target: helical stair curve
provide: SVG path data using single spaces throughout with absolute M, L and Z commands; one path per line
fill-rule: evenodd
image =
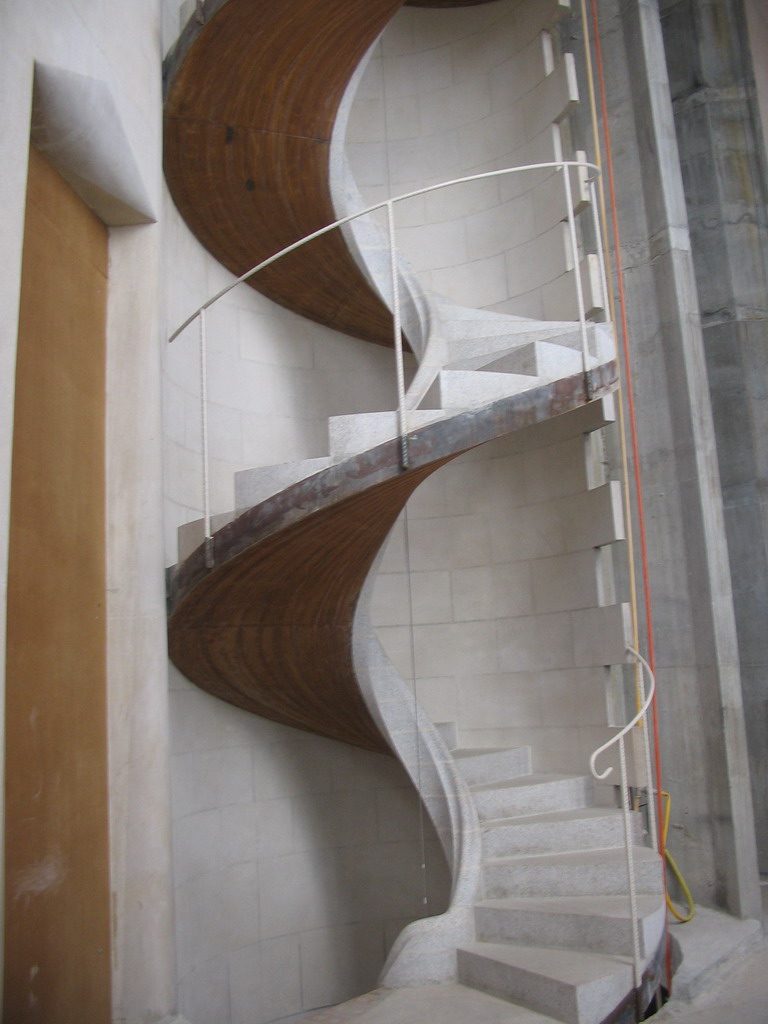
M 375 438 L 363 450 L 331 457 L 319 471 L 312 459 L 298 478 L 241 512 L 214 534 L 209 551 L 202 545 L 169 573 L 169 644 L 171 659 L 186 677 L 215 696 L 267 718 L 378 752 L 395 753 L 415 780 L 412 733 L 404 738 L 391 714 L 405 687 L 377 645 L 361 596 L 392 525 L 419 484 L 448 461 L 495 438 L 518 431 L 533 432 L 570 413 L 585 432 L 602 424 L 602 400 L 617 387 L 617 368 L 594 324 L 590 336 L 595 358 L 585 368 L 566 358 L 564 371 L 470 401 L 454 398 L 408 427 L 408 469 L 403 469 L 398 437 Z M 349 82 L 371 44 L 402 5 L 402 0 L 207 0 L 185 30 L 166 65 L 165 168 L 170 191 L 184 219 L 205 247 L 238 277 L 266 257 L 336 219 L 329 168 L 336 120 Z M 425 802 L 444 845 L 453 876 L 451 906 L 444 918 L 413 923 L 397 943 L 383 975 L 386 985 L 455 980 L 456 948 L 474 939 L 473 906 L 483 895 L 479 819 L 466 784 L 434 727 L 415 710 L 421 756 L 426 757 L 440 793 Z M 367 341 L 391 345 L 392 322 L 386 286 L 361 267 L 340 230 L 274 264 L 249 282 L 271 299 L 319 323 Z M 486 333 L 497 334 L 485 358 L 468 359 L 461 346 L 441 339 L 440 355 L 462 375 L 502 360 L 528 335 L 517 317 L 515 340 L 487 328 L 492 316 L 478 314 Z M 632 985 L 623 981 L 621 991 L 576 1024 L 631 1020 Z M 572 337 L 578 324 L 531 322 L 528 334 L 558 342 L 558 334 Z M 408 338 L 417 357 L 423 357 L 432 342 L 428 326 Z M 434 318 L 437 322 L 467 313 L 442 301 Z M 471 6 L 471 1 L 434 0 L 412 6 Z M 654 950 L 649 948 L 644 986 L 655 973 Z M 409 401 L 416 408 L 439 368 Z M 562 348 L 573 356 L 573 342 L 565 340 Z

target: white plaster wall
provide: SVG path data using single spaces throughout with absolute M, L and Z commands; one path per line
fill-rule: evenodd
M 600 547 L 623 537 L 618 485 L 595 481 L 593 455 L 587 434 L 528 451 L 518 451 L 514 437 L 493 442 L 446 465 L 421 485 L 392 534 L 374 591 L 374 617 L 383 645 L 406 679 L 415 679 L 416 694 L 434 721 L 457 723 L 460 746 L 532 746 L 536 769 L 584 773 L 591 752 L 607 738 L 612 680 L 607 665 L 624 662 L 624 615 L 622 607 L 612 604 L 613 594 L 602 565 Z
M 558 5 L 544 0 L 502 2 L 454 10 L 403 8 L 385 30 L 370 59 L 352 107 L 347 135 L 347 148 L 352 171 L 367 204 L 445 180 L 511 166 L 556 160 L 564 156 L 560 125 L 578 95 L 570 56 L 555 53 L 555 42 L 547 28 L 558 15 Z M 409 200 L 396 207 L 397 241 L 423 285 L 459 304 L 548 319 L 568 319 L 577 316 L 563 187 L 550 171 L 540 171 L 466 184 Z
M 170 906 L 166 685 L 164 667 L 165 633 L 162 562 L 162 509 L 160 500 L 159 343 L 156 288 L 160 229 L 153 226 L 110 230 L 107 387 L 107 484 L 108 658 L 112 880 L 114 899 L 114 1013 L 128 1024 L 160 1019 L 174 1007 Z M 3 339 L 0 373 L 0 564 L 5 574 L 15 352 L 33 73 L 35 61 L 102 82 L 110 92 L 119 126 L 151 204 L 159 211 L 161 186 L 159 0 L 116 5 L 105 0 L 50 0 L 36 4 L 0 4 L 0 85 L 6 99 L 0 111 L 3 216 L 0 220 L 0 245 L 5 269 L 0 279 L 0 333 Z M 83 111 L 83 133 L 103 133 L 108 127 L 87 122 L 89 111 Z
M 263 720 L 203 694 L 171 668 L 172 777 L 176 924 L 180 1008 L 193 1024 L 261 1024 L 349 998 L 373 988 L 391 942 L 408 920 L 442 911 L 450 885 L 443 855 L 429 822 L 425 823 L 429 904 L 423 904 L 420 805 L 405 772 L 391 759 Z M 395 359 L 389 350 L 339 335 L 276 306 L 247 286 L 240 286 L 209 314 L 207 328 L 212 506 L 215 513 L 234 508 L 233 479 L 237 470 L 328 454 L 328 415 L 393 408 Z M 165 493 L 167 562 L 176 562 L 176 526 L 200 516 L 200 431 L 198 337 L 194 328 L 164 349 Z M 167 197 L 164 258 L 167 334 L 192 310 L 232 279 L 193 239 Z
M 328 455 L 327 419 L 334 414 L 393 409 L 396 402 L 395 363 L 391 350 L 341 335 L 275 305 L 247 285 L 240 285 L 208 311 L 206 332 L 211 506 L 213 513 L 226 513 L 234 509 L 234 474 L 240 470 Z M 163 393 L 165 427 L 166 555 L 169 565 L 177 561 L 176 530 L 180 524 L 201 518 L 202 482 L 199 329 L 195 323 L 166 349 Z M 167 336 L 205 301 L 234 278 L 206 253 L 189 232 L 168 197 L 165 216 L 168 259 L 164 259 Z
M 442 850 L 404 771 L 391 759 L 269 722 L 201 693 L 172 669 L 170 698 L 176 927 L 180 1009 L 193 1024 L 266 1024 L 357 995 L 373 987 L 390 945 L 407 921 L 444 910 L 450 885 Z M 210 311 L 206 320 L 211 512 L 224 513 L 234 508 L 234 475 L 239 470 L 327 455 L 329 415 L 392 409 L 397 401 L 392 351 L 344 336 L 284 310 L 243 284 Z M 202 516 L 199 335 L 193 326 L 164 350 L 163 394 L 167 565 L 177 561 L 177 527 Z M 167 337 L 193 310 L 233 279 L 196 242 L 166 195 L 162 286 Z M 427 873 L 422 875 L 421 831 L 425 834 Z
M 373 988 L 389 947 L 403 925 L 415 917 L 443 911 L 449 882 L 442 852 L 431 829 L 426 826 L 426 874 L 422 873 L 419 800 L 408 779 L 395 760 L 273 723 L 215 700 L 172 673 L 174 832 L 180 1007 L 193 1024 L 261 1024 L 338 1002 Z

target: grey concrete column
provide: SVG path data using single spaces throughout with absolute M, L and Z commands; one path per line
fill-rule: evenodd
M 662 23 L 692 246 L 718 452 L 732 580 L 753 795 L 761 870 L 768 873 L 768 779 L 765 768 L 768 755 L 768 634 L 764 626 L 768 601 L 768 539 L 766 515 L 768 460 L 766 389 L 768 378 L 768 235 L 765 157 L 746 21 L 740 0 L 666 0 Z
M 622 258 L 627 286 L 644 489 L 648 521 L 665 785 L 676 800 L 669 843 L 699 903 L 724 907 L 738 916 L 760 916 L 759 888 L 731 584 L 714 433 L 687 220 L 657 1 L 626 0 L 617 4 L 605 2 L 603 29 L 612 111 L 622 230 Z

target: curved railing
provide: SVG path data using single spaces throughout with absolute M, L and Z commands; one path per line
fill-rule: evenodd
M 529 164 L 465 176 L 424 187 L 377 203 L 343 217 L 290 244 L 259 263 L 221 289 L 198 308 L 167 339 L 172 342 L 197 320 L 199 324 L 203 502 L 203 515 L 206 550 L 210 549 L 211 535 L 211 516 L 209 487 L 207 407 L 206 344 L 206 312 L 232 290 L 294 251 L 335 230 L 381 210 L 386 210 L 391 286 L 392 291 L 393 339 L 397 393 L 397 416 L 402 468 L 408 468 L 408 434 L 401 310 L 401 275 L 398 269 L 394 209 L 396 204 L 435 191 L 479 180 L 536 171 L 553 170 L 561 174 L 568 222 L 578 318 L 580 328 L 583 366 L 585 376 L 589 368 L 590 357 L 588 341 L 587 314 L 579 262 L 579 250 L 571 171 L 577 169 L 589 172 L 585 181 L 588 187 L 600 272 L 602 295 L 607 295 L 607 277 L 594 183 L 601 172 L 599 167 L 585 160 L 568 160 Z
M 361 692 L 370 712 L 416 784 L 445 847 L 454 880 L 449 912 L 439 918 L 417 923 L 404 932 L 390 955 L 385 971 L 386 983 L 395 984 L 408 969 L 406 952 L 422 951 L 436 958 L 429 969 L 447 979 L 456 945 L 472 937 L 472 905 L 479 895 L 481 880 L 481 846 L 477 813 L 466 787 L 438 733 L 415 703 L 404 706 L 404 684 L 380 650 L 370 618 L 366 599 L 358 603 L 352 636 L 354 665 Z M 530 164 L 456 178 L 390 198 L 347 215 L 286 246 L 222 288 L 190 315 L 170 336 L 171 343 L 198 320 L 200 347 L 200 390 L 203 474 L 204 548 L 207 567 L 213 566 L 213 544 L 208 473 L 206 338 L 206 312 L 239 285 L 301 247 L 326 234 L 378 211 L 385 211 L 389 258 L 388 284 L 380 288 L 392 305 L 400 462 L 403 469 L 409 468 L 408 412 L 418 405 L 418 396 L 406 390 L 401 309 L 401 298 L 407 285 L 404 272 L 398 265 L 394 208 L 399 203 L 441 189 L 481 180 L 517 174 L 553 171 L 561 175 L 572 258 L 575 304 L 581 336 L 581 359 L 586 381 L 594 363 L 590 352 L 586 303 L 581 277 L 572 173 L 582 173 L 589 191 L 603 297 L 608 292 L 594 184 L 600 169 L 583 159 Z M 409 338 L 418 358 L 424 356 L 430 340 L 428 336 L 417 343 Z M 402 479 L 413 480 L 418 472 L 418 453 L 412 440 L 412 472 Z M 426 774 L 430 782 L 424 794 Z
M 659 851 L 652 764 L 647 716 L 655 695 L 656 685 L 654 673 L 645 658 L 632 647 L 627 647 L 627 651 L 635 660 L 639 668 L 636 680 L 637 713 L 623 728 L 592 753 L 589 763 L 591 775 L 598 781 L 604 781 L 613 771 L 613 765 L 598 773 L 596 765 L 597 759 L 612 747 L 618 746 L 620 773 L 621 804 L 624 822 L 624 834 L 633 947 L 633 964 L 635 988 L 640 989 L 642 982 L 642 958 L 640 950 L 639 921 L 635 880 L 633 838 L 629 802 L 629 782 L 627 765 L 626 738 L 629 734 L 642 740 L 642 750 L 639 757 L 635 746 L 635 771 L 639 781 L 648 794 L 649 829 L 653 848 Z M 645 676 L 647 672 L 650 683 L 646 694 Z

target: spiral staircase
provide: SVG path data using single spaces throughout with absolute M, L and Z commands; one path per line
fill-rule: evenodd
M 370 611 L 375 566 L 391 529 L 416 488 L 453 459 L 494 439 L 514 435 L 531 448 L 597 430 L 611 421 L 617 373 L 610 325 L 475 311 L 429 294 L 401 263 L 398 270 L 405 336 L 418 363 L 400 412 L 357 413 L 329 419 L 327 457 L 243 471 L 235 480 L 235 510 L 216 519 L 213 535 L 205 542 L 201 522 L 181 530 L 179 563 L 169 573 L 169 639 L 171 658 L 184 675 L 215 696 L 267 718 L 378 752 L 395 753 L 419 787 L 452 869 L 453 887 L 447 914 L 413 923 L 398 937 L 382 974 L 382 988 L 400 1020 L 423 1020 L 425 991 L 479 1020 L 599 1024 L 639 1019 L 658 982 L 664 917 L 661 864 L 634 821 L 642 976 L 634 975 L 620 812 L 595 805 L 591 779 L 533 772 L 530 749 L 461 750 L 455 726 L 431 723 L 380 645 Z M 237 276 L 272 253 L 350 211 L 338 206 L 358 199 L 337 142 L 347 87 L 373 41 L 403 0 L 286 0 L 279 4 L 226 0 L 202 5 L 169 61 L 166 107 L 166 173 L 175 202 L 200 241 Z M 381 344 L 391 344 L 393 293 L 375 224 L 364 222 L 294 251 L 250 282 L 273 300 L 341 332 Z M 317 1020 L 364 1019 L 379 997 L 322 1015 Z M 547 25 L 563 12 L 565 3 L 536 0 L 537 17 Z M 569 93 L 550 118 L 559 124 L 573 98 Z M 295 181 L 283 168 L 302 168 Z M 599 313 L 599 296 L 585 303 Z

